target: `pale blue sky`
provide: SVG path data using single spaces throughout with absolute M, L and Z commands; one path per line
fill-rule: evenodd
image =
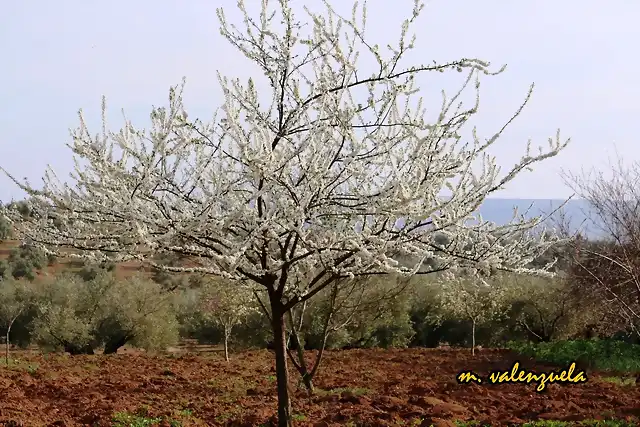
M 49 162 L 62 177 L 71 170 L 68 128 L 77 126 L 77 109 L 82 108 L 97 133 L 101 95 L 106 94 L 113 118 L 118 120 L 120 107 L 140 126 L 145 126 L 150 108 L 166 101 L 168 88 L 187 76 L 186 101 L 190 114 L 206 118 L 221 104 L 216 69 L 229 76 L 248 77 L 257 71 L 219 35 L 215 7 L 224 6 L 229 20 L 239 23 L 234 0 L 164 0 L 58 1 L 35 0 L 6 2 L 0 15 L 0 83 L 0 163 L 19 177 L 27 176 L 35 184 Z M 530 136 L 536 145 L 544 144 L 559 126 L 564 136 L 572 136 L 573 143 L 556 158 L 538 165 L 535 171 L 522 176 L 501 193 L 500 197 L 537 198 L 565 197 L 570 194 L 557 173 L 562 168 L 577 171 L 583 166 L 604 166 L 606 158 L 615 149 L 628 161 L 640 160 L 640 150 L 634 128 L 640 112 L 640 84 L 637 80 L 640 2 L 635 0 L 613 0 L 606 2 L 591 0 L 482 0 L 430 0 L 417 28 L 418 48 L 409 59 L 416 63 L 476 56 L 497 65 L 508 63 L 507 72 L 484 83 L 481 113 L 474 121 L 483 136 L 495 130 L 520 103 L 531 81 L 537 84 L 532 101 L 494 151 L 506 168 L 517 160 Z M 412 0 L 369 0 L 369 27 L 375 42 L 397 41 L 398 24 L 412 6 Z M 0 201 L 22 196 L 6 178 L 0 175 Z M 438 105 L 438 91 L 452 82 L 425 83 L 425 93 Z M 321 7 L 318 0 L 304 1 L 310 7 Z

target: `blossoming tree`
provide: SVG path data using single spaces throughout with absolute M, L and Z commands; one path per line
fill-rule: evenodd
M 199 297 L 199 305 L 206 317 L 210 318 L 223 329 L 223 343 L 225 360 L 229 362 L 229 342 L 233 328 L 240 323 L 253 311 L 258 309 L 256 301 L 252 292 L 245 287 L 239 288 L 218 280 L 211 281 L 206 281 L 200 290 Z
M 463 137 L 462 132 L 479 107 L 480 78 L 501 73 L 482 60 L 465 58 L 445 63 L 420 64 L 404 68 L 399 64 L 416 43 L 409 30 L 425 6 L 418 0 L 402 26 L 397 44 L 385 50 L 367 42 L 366 8 L 354 5 L 352 17 L 340 16 L 326 1 L 323 13 L 304 9 L 310 23 L 306 26 L 294 17 L 290 0 L 264 1 L 258 17 L 250 16 L 241 0 L 237 3 L 244 17 L 242 30 L 228 22 L 222 9 L 217 10 L 223 36 L 259 68 L 270 85 L 259 93 L 255 82 L 219 77 L 224 96 L 220 113 L 207 123 L 189 118 L 182 103 L 182 85 L 171 88 L 168 106 L 152 109 L 150 130 L 138 129 L 129 120 L 119 132 L 108 132 L 105 119 L 101 133 L 93 137 L 82 118 L 69 145 L 77 161 L 71 182 L 63 183 L 48 168 L 42 189 L 12 178 L 30 196 L 28 202 L 35 215 L 27 218 L 8 211 L 19 236 L 52 252 L 71 255 L 60 248 L 74 248 L 74 256 L 109 258 L 116 261 L 139 259 L 155 265 L 156 255 L 171 252 L 192 257 L 198 265 L 160 268 L 222 276 L 238 286 L 260 286 L 268 296 L 274 337 L 280 425 L 290 424 L 285 321 L 286 312 L 336 281 L 358 276 L 393 273 L 407 276 L 475 264 L 526 273 L 529 261 L 547 248 L 550 241 L 530 238 L 511 238 L 538 221 L 519 221 L 503 226 L 468 219 L 488 195 L 500 189 L 528 166 L 557 154 L 569 142 L 550 138 L 548 151 L 532 154 L 529 149 L 514 167 L 502 173 L 487 151 L 524 107 L 532 90 L 504 127 L 487 139 L 478 138 L 474 128 Z M 433 121 L 428 121 L 415 79 L 420 73 L 462 71 L 468 77 L 453 97 L 443 95 L 440 113 Z M 367 54 L 376 66 L 367 71 L 358 59 Z M 476 92 L 475 101 L 467 105 L 460 98 L 470 90 Z
M 508 308 L 506 301 L 506 287 L 504 281 L 494 279 L 490 285 L 485 279 L 475 275 L 469 278 L 459 274 L 457 277 L 450 277 L 441 284 L 441 301 L 445 312 L 454 318 L 471 322 L 471 347 L 472 355 L 475 355 L 476 345 L 476 331 L 478 326 L 504 316 Z

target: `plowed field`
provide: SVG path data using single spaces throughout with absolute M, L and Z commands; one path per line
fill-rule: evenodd
M 295 392 L 293 406 L 297 425 L 366 425 L 371 426 L 410 425 L 453 425 L 443 420 L 476 420 L 498 426 L 545 418 L 571 420 L 640 416 L 640 387 L 619 385 L 606 381 L 596 373 L 589 373 L 589 382 L 578 385 L 549 385 L 544 393 L 536 393 L 534 384 L 481 385 L 477 384 L 459 385 L 455 378 L 458 371 L 470 369 L 484 375 L 493 370 L 510 368 L 515 356 L 500 350 L 481 350 L 473 358 L 467 349 L 410 349 L 406 350 L 355 350 L 328 352 L 316 382 L 318 394 L 309 399 L 301 388 Z M 236 354 L 228 364 L 218 355 L 168 355 L 122 354 L 109 356 L 19 355 L 19 362 L 9 367 L 0 366 L 0 426 L 77 425 L 113 426 L 113 415 L 142 413 L 151 418 L 164 418 L 163 425 L 236 425 L 249 426 L 270 425 L 274 418 L 276 406 L 273 354 L 266 350 Z M 542 372 L 553 368 L 521 359 L 524 368 Z

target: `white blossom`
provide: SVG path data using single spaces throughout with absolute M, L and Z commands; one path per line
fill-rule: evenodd
M 285 313 L 343 278 L 392 273 L 402 276 L 452 269 L 503 270 L 534 273 L 526 266 L 553 241 L 527 233 L 541 219 L 521 220 L 505 225 L 491 224 L 473 215 L 487 196 L 501 189 L 529 166 L 557 154 L 569 142 L 550 138 L 548 150 L 532 155 L 529 142 L 523 159 L 503 174 L 488 150 L 528 102 L 532 86 L 521 106 L 498 132 L 483 140 L 469 122 L 480 109 L 480 79 L 502 73 L 483 60 L 464 58 L 445 63 L 420 64 L 402 68 L 403 59 L 415 46 L 415 38 L 409 33 L 424 5 L 418 0 L 402 28 L 398 43 L 385 50 L 367 41 L 366 10 L 354 4 L 352 17 L 339 16 L 326 1 L 325 14 L 303 8 L 309 19 L 307 27 L 295 19 L 290 0 L 262 1 L 261 13 L 254 19 L 239 0 L 244 26 L 240 29 L 227 21 L 222 9 L 217 10 L 223 36 L 259 68 L 269 85 L 268 94 L 251 79 L 246 83 L 219 74 L 224 100 L 216 115 L 208 122 L 188 118 L 182 98 L 184 84 L 171 88 L 168 105 L 152 109 L 150 129 L 138 129 L 129 120 L 120 131 L 107 131 L 104 100 L 102 133 L 92 137 L 82 115 L 69 145 L 75 157 L 75 172 L 65 184 L 48 168 L 41 190 L 19 181 L 5 171 L 28 195 L 33 216 L 24 217 L 14 210 L 7 212 L 18 236 L 55 253 L 66 247 L 82 250 L 72 255 L 117 260 L 137 259 L 155 264 L 156 256 L 171 252 L 189 256 L 198 265 L 162 269 L 219 275 L 236 284 L 251 281 L 264 288 L 269 299 L 278 385 L 278 425 L 290 426 L 291 414 L 288 392 Z M 447 71 L 467 72 L 465 83 L 452 97 L 444 93 L 438 118 L 429 121 L 416 79 L 417 74 Z M 377 65 L 368 71 L 359 60 L 367 54 Z M 462 101 L 469 90 L 475 91 L 475 101 L 468 105 Z
M 407 275 L 464 266 L 527 272 L 526 265 L 553 241 L 528 236 L 526 230 L 539 223 L 539 218 L 496 226 L 473 215 L 485 198 L 510 182 L 520 171 L 559 152 L 569 142 L 550 138 L 549 150 L 533 156 L 528 146 L 521 161 L 503 174 L 486 150 L 495 143 L 505 128 L 483 141 L 468 124 L 480 107 L 480 79 L 501 73 L 483 60 L 465 58 L 442 64 L 426 64 L 400 69 L 398 61 L 416 46 L 409 32 L 423 6 L 419 1 L 403 26 L 400 41 L 387 52 L 366 42 L 366 16 L 340 17 L 328 4 L 324 15 L 305 8 L 312 24 L 307 32 L 293 16 L 289 1 L 278 2 L 284 29 L 274 29 L 270 3 L 263 1 L 263 12 L 257 20 L 246 13 L 242 31 L 228 22 L 220 9 L 221 34 L 260 68 L 272 87 L 270 103 L 260 103 L 257 83 L 218 76 L 225 96 L 218 114 L 209 122 L 189 119 L 182 98 L 184 84 L 171 88 L 168 105 L 152 109 L 149 129 L 136 128 L 129 120 L 119 131 L 108 131 L 103 100 L 103 131 L 93 137 L 82 116 L 69 145 L 76 161 L 75 172 L 66 184 L 47 169 L 42 190 L 13 179 L 28 195 L 34 216 L 27 218 L 8 211 L 19 235 L 53 252 L 66 247 L 87 250 L 80 256 L 107 257 L 117 260 L 137 259 L 153 263 L 156 255 L 172 251 L 197 258 L 198 266 L 163 268 L 205 273 L 277 287 L 284 283 L 283 300 L 295 304 L 334 278 L 384 273 Z M 453 97 L 443 96 L 441 111 L 434 123 L 427 121 L 415 76 L 424 72 L 467 71 L 467 81 Z M 378 68 L 367 71 L 358 67 L 358 59 L 370 54 Z M 476 92 L 475 101 L 468 106 L 460 100 L 469 89 Z M 531 92 L 507 124 L 519 115 Z

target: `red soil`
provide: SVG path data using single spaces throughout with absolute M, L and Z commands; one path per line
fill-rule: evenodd
M 608 417 L 640 417 L 640 387 L 617 385 L 601 380 L 597 373 L 589 373 L 589 382 L 577 385 L 548 384 L 546 392 L 536 393 L 534 384 L 480 385 L 459 385 L 455 378 L 460 370 L 472 370 L 485 375 L 493 369 L 508 370 L 515 359 L 509 352 L 484 349 L 472 357 L 467 349 L 410 349 L 406 350 L 356 350 L 328 352 L 316 382 L 319 392 L 309 399 L 302 389 L 295 391 L 293 409 L 299 426 L 335 426 L 349 424 L 367 426 L 417 425 L 451 425 L 450 420 L 475 420 L 494 425 L 505 425 L 539 419 L 581 420 Z M 248 426 L 269 425 L 275 419 L 276 405 L 273 354 L 265 350 L 236 354 L 228 364 L 218 354 L 148 355 L 137 353 L 72 357 L 60 355 L 19 354 L 20 364 L 9 368 L 0 366 L 0 425 L 22 426 L 52 425 L 67 426 L 85 425 L 111 426 L 114 413 L 125 411 L 133 413 L 144 409 L 152 418 L 162 416 L 181 421 L 183 425 L 227 425 Z M 548 371 L 552 368 L 523 360 L 523 367 L 538 372 Z

